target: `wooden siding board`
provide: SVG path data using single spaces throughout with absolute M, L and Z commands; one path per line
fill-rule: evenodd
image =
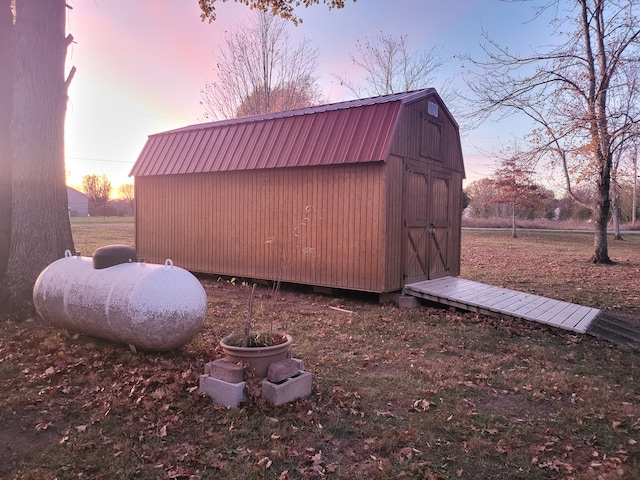
M 391 291 L 399 289 L 403 286 L 403 267 L 402 254 L 403 232 L 402 218 L 403 206 L 403 189 L 404 167 L 403 159 L 395 156 L 390 156 L 385 163 L 384 168 L 385 173 L 384 177 L 386 193 L 383 207 L 385 223 L 384 239 L 385 275 L 386 282 L 384 291 Z
M 309 282 L 330 287 L 377 291 L 384 288 L 384 250 L 381 190 L 384 182 L 381 176 L 384 164 L 367 165 L 364 172 L 356 165 L 340 167 L 313 167 L 306 169 L 281 169 L 256 172 L 227 172 L 218 174 L 147 177 L 139 182 L 138 194 L 140 212 L 144 212 L 144 220 L 137 220 L 137 239 L 142 253 L 154 262 L 163 262 L 165 258 L 173 257 L 175 264 L 195 271 L 260 278 L 274 278 L 274 265 L 266 261 L 270 254 L 265 243 L 267 235 L 291 236 L 295 225 L 303 220 L 305 206 L 312 205 L 310 228 L 301 231 L 301 246 L 311 246 L 315 252 L 306 257 L 299 254 L 286 274 L 285 281 Z M 267 229 L 274 215 L 276 219 L 275 229 Z M 216 203 L 224 208 L 203 208 Z

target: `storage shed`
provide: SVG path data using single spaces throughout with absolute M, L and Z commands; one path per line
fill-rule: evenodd
M 163 262 L 166 258 L 191 271 L 255 279 L 272 279 L 324 287 L 383 293 L 400 290 L 407 283 L 460 273 L 461 204 L 464 169 L 458 125 L 433 88 L 289 111 L 194 125 L 149 136 L 130 174 L 135 177 L 136 219 L 136 245 L 139 255 L 152 262 Z

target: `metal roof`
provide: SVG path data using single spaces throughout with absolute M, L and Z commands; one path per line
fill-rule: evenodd
M 239 170 L 353 163 L 381 161 L 388 157 L 394 130 L 402 105 L 436 94 L 434 88 L 355 100 L 288 111 L 193 125 L 161 133 L 150 135 L 129 176 L 146 176 L 214 172 Z

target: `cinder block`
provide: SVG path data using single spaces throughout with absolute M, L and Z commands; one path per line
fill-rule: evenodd
M 398 305 L 402 308 L 406 308 L 410 309 L 419 307 L 421 305 L 420 301 L 417 297 L 408 295 L 401 295 L 398 300 Z
M 299 362 L 292 359 L 284 359 L 269 365 L 267 376 L 268 381 L 274 383 L 278 383 L 300 373 Z
M 236 363 L 230 362 L 223 358 L 221 358 L 205 364 L 205 374 L 215 378 L 221 380 L 231 383 L 239 383 L 244 381 L 244 368 Z
M 288 379 L 285 382 L 278 384 L 273 383 L 266 379 L 262 380 L 262 396 L 270 403 L 276 406 L 284 404 L 300 398 L 306 397 L 311 393 L 312 387 L 312 377 L 311 373 L 302 371 L 299 375 Z
M 213 402 L 228 408 L 237 408 L 241 402 L 247 401 L 245 392 L 246 386 L 246 382 L 235 383 L 231 383 L 206 375 L 200 375 L 199 390 L 212 398 Z
M 303 371 L 304 371 L 304 361 L 301 359 L 293 358 L 289 359 L 292 360 L 298 363 L 298 370 Z

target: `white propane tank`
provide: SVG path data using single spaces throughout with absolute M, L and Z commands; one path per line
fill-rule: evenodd
M 90 257 L 74 256 L 67 250 L 65 257 L 52 263 L 41 272 L 35 283 L 33 297 L 35 308 L 41 317 L 58 327 L 151 350 L 170 350 L 190 342 L 202 328 L 207 312 L 207 299 L 205 291 L 198 279 L 189 272 L 173 265 L 172 260 L 167 260 L 164 265 L 135 262 L 122 263 L 106 268 L 94 269 Z

